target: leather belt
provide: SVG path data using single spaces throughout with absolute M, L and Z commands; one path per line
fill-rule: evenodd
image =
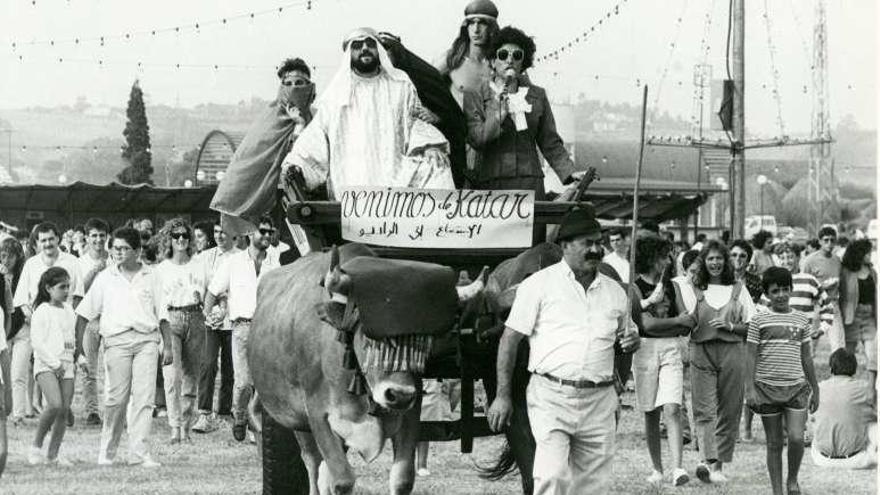
M 254 320 L 251 318 L 236 318 L 231 321 L 232 324 L 249 323 L 250 323 Z
M 193 305 L 179 306 L 169 306 L 166 308 L 170 311 L 193 312 L 202 311 L 202 304 L 191 304 Z
M 830 456 L 826 455 L 824 456 L 830 459 L 834 459 L 836 460 L 847 459 L 853 457 L 858 454 L 862 452 L 863 451 L 859 451 L 846 455 L 840 455 Z
M 584 389 L 597 388 L 602 388 L 612 386 L 614 382 L 611 380 L 600 382 L 596 382 L 589 380 L 574 380 L 559 378 L 547 373 L 535 373 L 555 383 L 576 388 Z

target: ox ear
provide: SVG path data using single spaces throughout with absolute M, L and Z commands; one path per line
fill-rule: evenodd
M 351 284 L 351 277 L 341 271 L 339 260 L 339 250 L 335 245 L 331 248 L 330 255 L 330 263 L 327 274 L 325 276 L 324 285 L 329 292 L 348 295 Z

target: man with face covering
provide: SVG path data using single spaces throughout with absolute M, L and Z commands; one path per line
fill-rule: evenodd
M 284 60 L 277 73 L 280 83 L 277 97 L 260 117 L 254 122 L 237 149 L 223 179 L 220 183 L 211 204 L 211 208 L 221 213 L 221 221 L 229 235 L 242 236 L 254 231 L 261 215 L 267 213 L 274 206 L 283 158 L 287 155 L 293 143 L 312 118 L 313 111 L 310 106 L 315 98 L 315 85 L 310 81 L 311 73 L 308 65 L 300 58 Z
M 326 183 L 330 198 L 338 199 L 346 187 L 375 186 L 454 188 L 448 157 L 449 147 L 447 140 L 436 128 L 426 122 L 428 113 L 421 104 L 414 85 L 407 75 L 393 66 L 375 31 L 369 28 L 360 28 L 349 34 L 343 41 L 344 55 L 342 65 L 326 90 L 318 100 L 315 118 L 298 139 L 284 162 L 285 167 L 292 166 L 301 173 L 307 189 L 311 191 Z

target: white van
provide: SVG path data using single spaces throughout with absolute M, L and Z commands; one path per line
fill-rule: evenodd
M 755 215 L 746 217 L 744 231 L 745 235 L 745 239 L 750 239 L 758 232 L 762 230 L 768 231 L 776 238 L 778 231 L 775 216 L 771 215 Z

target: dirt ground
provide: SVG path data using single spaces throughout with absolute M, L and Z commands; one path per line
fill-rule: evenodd
M 6 471 L 0 479 L 0 495 L 113 494 L 244 494 L 261 492 L 260 460 L 255 446 L 234 441 L 228 428 L 195 437 L 193 445 L 168 445 L 169 430 L 164 419 L 154 419 L 152 442 L 155 458 L 164 465 L 155 471 L 125 466 L 100 467 L 96 465 L 100 429 L 79 424 L 68 432 L 61 451 L 75 463 L 73 467 L 29 466 L 26 462 L 27 448 L 33 438 L 35 423 L 31 421 L 20 427 L 9 426 L 9 459 Z M 760 494 L 769 492 L 769 483 L 764 465 L 763 432 L 758 419 L 754 427 L 756 442 L 738 444 L 733 464 L 724 467 L 731 482 L 724 486 L 707 486 L 693 478 L 689 484 L 676 488 L 666 485 L 659 489 L 648 485 L 644 479 L 650 472 L 650 463 L 644 441 L 642 419 L 636 411 L 627 408 L 623 413 L 619 429 L 615 467 L 616 479 L 614 493 L 627 494 L 680 493 Z M 431 444 L 429 460 L 430 476 L 417 478 L 415 493 L 448 495 L 511 494 L 519 492 L 519 480 L 515 476 L 495 483 L 478 478 L 474 465 L 488 463 L 502 445 L 497 437 L 477 440 L 473 455 L 460 454 L 458 442 Z M 801 485 L 804 494 L 872 494 L 877 492 L 876 473 L 872 471 L 832 471 L 815 467 L 807 454 L 802 468 Z M 390 463 L 389 447 L 375 463 L 366 465 L 352 454 L 351 459 L 359 476 L 356 494 L 387 494 L 387 470 Z M 685 452 L 685 466 L 692 474 L 699 457 L 689 445 Z M 827 353 L 820 352 L 817 361 L 821 380 L 828 376 Z M 635 399 L 631 392 L 622 397 L 625 404 L 633 404 Z M 664 459 L 669 455 L 664 441 Z M 74 409 L 79 414 L 78 400 Z

